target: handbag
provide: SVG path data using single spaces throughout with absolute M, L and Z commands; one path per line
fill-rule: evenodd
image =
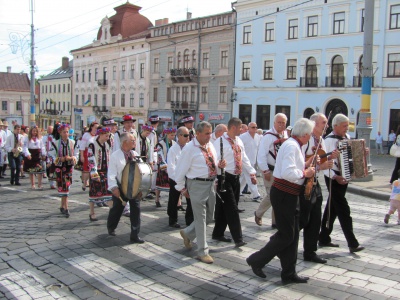
M 390 155 L 396 157 L 400 157 L 400 146 L 396 145 L 398 144 L 393 144 L 391 148 L 390 149 Z

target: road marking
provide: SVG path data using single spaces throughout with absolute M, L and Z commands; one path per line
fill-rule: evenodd
M 10 190 L 15 191 L 26 193 L 27 191 L 14 188 L 6 187 L 2 187 L 2 188 Z
M 159 217 L 151 214 L 145 213 L 141 213 L 141 215 L 152 219 L 159 219 Z

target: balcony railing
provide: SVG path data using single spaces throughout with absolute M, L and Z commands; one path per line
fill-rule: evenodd
M 197 69 L 195 68 L 180 68 L 176 69 L 172 69 L 170 70 L 171 80 L 175 82 L 182 82 L 184 81 L 191 82 L 196 75 L 197 77 Z
M 301 77 L 300 80 L 300 87 L 318 87 L 318 78 L 314 77 Z
M 105 106 L 92 106 L 93 113 L 94 112 L 100 112 L 98 113 L 106 112 L 104 113 L 108 112 L 111 112 L 111 107 Z
M 105 79 L 100 79 L 97 81 L 98 85 L 98 86 L 102 87 L 106 87 L 108 85 L 108 81 Z
M 353 76 L 353 87 L 361 87 L 362 85 L 362 77 L 360 76 Z M 374 87 L 374 77 L 372 77 L 372 87 Z
M 194 110 L 196 109 L 196 105 L 195 103 L 183 102 L 175 101 L 171 101 L 171 109 L 176 110 Z
M 345 76 L 338 76 L 334 77 L 326 77 L 325 83 L 325 87 L 345 87 Z

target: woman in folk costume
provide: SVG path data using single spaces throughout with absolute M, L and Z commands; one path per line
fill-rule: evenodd
M 111 151 L 108 141 L 110 134 L 110 128 L 101 126 L 99 126 L 96 134 L 97 138 L 88 145 L 88 162 L 90 171 L 89 194 L 90 216 L 89 214 L 90 221 L 97 221 L 94 211 L 94 206 L 95 202 L 99 206 L 107 206 L 106 202 L 112 200 L 112 194 L 108 190 L 107 173 Z
M 76 154 L 74 154 L 74 144 L 76 143 L 68 138 L 69 132 L 69 124 L 61 124 L 58 128 L 60 135 L 59 139 L 52 143 L 52 147 L 48 153 L 54 163 L 56 180 L 57 185 L 58 193 L 61 198 L 61 203 L 60 212 L 68 218 L 70 215 L 68 207 L 68 199 L 70 187 L 72 183 L 72 176 L 73 168 L 76 163 L 77 159 Z
M 82 164 L 82 190 L 85 191 L 88 186 L 88 182 L 90 174 L 89 175 L 90 170 L 88 164 L 88 146 L 92 141 L 96 135 L 97 129 L 97 127 L 100 125 L 96 122 L 92 122 L 89 127 L 87 132 L 84 133 L 80 142 L 79 147 L 80 156 L 80 160 Z
M 20 162 L 21 160 L 20 167 L 20 178 L 25 178 L 24 169 L 24 165 L 25 161 L 23 155 L 23 151 L 20 156 Z M 23 137 L 23 142 L 27 137 L 28 139 L 29 128 L 28 126 L 23 125 L 22 124 L 20 133 Z
M 160 191 L 169 191 L 170 186 L 169 185 L 169 180 L 167 170 L 167 154 L 169 150 L 175 143 L 176 129 L 174 128 L 167 128 L 163 130 L 165 138 L 161 140 L 156 146 L 157 156 L 157 167 L 158 173 L 157 171 L 156 186 L 156 207 L 160 207 L 161 205 L 159 201 L 160 195 Z
M 24 138 L 23 147 L 24 163 L 23 168 L 24 172 L 28 172 L 29 174 L 31 186 L 32 189 L 36 189 L 34 175 L 37 174 L 38 182 L 38 189 L 43 190 L 42 181 L 42 177 L 44 172 L 41 161 L 46 158 L 46 150 L 41 137 L 38 127 L 34 126 L 30 128 L 28 135 Z

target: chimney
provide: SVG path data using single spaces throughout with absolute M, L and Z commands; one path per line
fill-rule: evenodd
M 191 12 L 187 12 L 187 20 L 190 20 L 192 17 L 192 13 Z
M 7 66 L 7 73 L 11 73 L 11 66 Z
M 163 25 L 165 25 L 169 23 L 169 18 L 164 18 L 163 21 Z
M 62 57 L 62 69 L 64 70 L 68 68 L 69 66 L 69 58 L 67 57 Z
M 159 20 L 155 20 L 155 26 L 159 26 L 163 25 L 162 22 L 164 20 L 161 19 L 157 19 Z

